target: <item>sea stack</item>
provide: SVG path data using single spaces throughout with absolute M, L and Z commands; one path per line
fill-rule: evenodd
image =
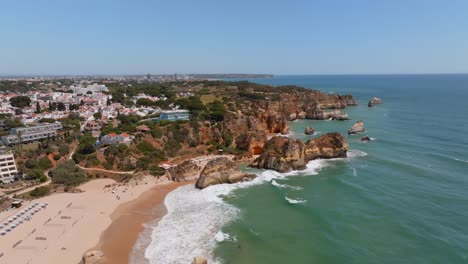
M 349 146 L 346 138 L 339 133 L 328 133 L 318 138 L 311 139 L 305 143 L 297 139 L 293 139 L 281 136 L 277 136 L 270 139 L 266 144 L 263 153 L 249 166 L 266 169 L 272 169 L 281 172 L 287 172 L 293 170 L 301 170 L 306 168 L 306 164 L 311 160 L 319 158 L 329 159 L 330 158 L 342 158 L 346 157 Z
M 370 137 L 366 136 L 362 137 L 360 140 L 363 142 L 367 142 L 371 140 Z
M 309 135 L 313 135 L 315 132 L 313 128 L 309 126 L 305 129 L 304 134 Z
M 374 105 L 379 104 L 383 103 L 382 102 L 382 99 L 381 99 L 377 97 L 373 97 L 368 103 L 368 107 L 374 107 Z
M 348 134 L 355 134 L 365 132 L 364 122 L 362 120 L 358 120 L 348 131 Z

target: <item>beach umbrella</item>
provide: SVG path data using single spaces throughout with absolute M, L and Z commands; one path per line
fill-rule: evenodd
M 13 229 L 17 226 L 14 224 L 13 224 L 9 227 L 12 229 Z
M 0 233 L 0 235 L 4 236 L 5 234 L 6 236 L 6 232 L 4 231 Z

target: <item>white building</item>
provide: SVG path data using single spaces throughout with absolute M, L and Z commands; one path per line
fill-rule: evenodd
M 76 94 L 85 94 L 88 92 L 93 92 L 91 93 L 108 91 L 108 88 L 104 85 L 95 83 L 91 85 L 86 86 L 88 87 L 84 87 L 81 85 L 73 86 L 70 86 L 70 89 Z
M 18 175 L 18 172 L 13 153 L 5 151 L 6 150 L 0 150 L 0 182 L 3 183 L 9 183 L 13 182 Z
M 119 134 L 113 133 L 111 133 L 106 135 L 101 138 L 101 144 L 106 145 L 111 145 L 124 144 L 129 145 L 132 141 L 134 137 L 125 133 Z
M 41 124 L 34 126 L 23 127 L 13 128 L 10 131 L 10 135 L 2 136 L 1 139 L 5 145 L 10 145 L 20 143 L 24 143 L 31 142 L 47 138 L 51 138 L 57 135 L 57 131 L 63 127 L 59 121 L 54 123 L 46 124 Z

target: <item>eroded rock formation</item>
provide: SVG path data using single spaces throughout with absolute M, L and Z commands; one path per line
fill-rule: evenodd
M 382 99 L 381 99 L 377 97 L 373 97 L 373 99 L 372 97 L 368 103 L 368 107 L 373 107 L 377 104 L 381 104 L 382 103 Z
M 315 132 L 313 128 L 309 126 L 307 127 L 306 128 L 304 132 L 304 134 L 309 135 L 313 135 Z
M 333 158 L 344 158 L 347 156 L 347 152 L 349 148 L 348 142 L 344 136 L 337 132 L 332 133 L 328 133 L 318 138 L 308 140 L 305 145 L 305 159 L 308 161 L 320 158 L 328 159 Z
M 195 161 L 191 160 L 185 160 L 185 161 L 178 165 L 178 166 L 170 168 L 167 173 L 168 174 L 168 178 L 174 181 L 179 182 L 183 182 L 192 180 L 197 179 L 200 174 L 200 173 L 203 168 L 198 165 Z
M 81 261 L 80 264 L 97 264 L 101 262 L 104 255 L 101 251 L 97 250 L 91 250 L 93 251 L 86 252 L 83 256 Z
M 202 256 L 198 256 L 194 258 L 191 264 L 208 264 L 208 262 L 206 258 Z
M 362 120 L 358 120 L 348 131 L 348 134 L 354 134 L 361 133 L 365 132 L 364 122 Z
M 234 183 L 253 179 L 256 176 L 253 174 L 246 174 L 240 171 L 238 167 L 234 162 L 229 159 L 225 157 L 219 157 L 208 162 L 202 171 L 195 185 L 197 188 L 202 189 L 212 185 L 227 183 Z
M 271 138 L 266 144 L 263 152 L 250 166 L 259 168 L 272 169 L 281 172 L 287 172 L 291 170 L 298 170 L 305 169 L 306 164 L 311 160 L 319 158 L 340 158 L 345 157 L 349 147 L 348 143 L 345 137 L 338 133 L 328 133 L 318 138 L 309 140 L 306 144 L 300 140 L 279 136 Z
M 264 148 L 263 153 L 250 165 L 254 167 L 272 169 L 281 172 L 286 172 L 292 170 L 301 170 L 305 168 L 306 162 L 304 156 L 304 152 L 305 144 L 301 140 L 297 139 L 293 139 L 286 137 L 281 136 L 277 136 L 270 139 L 266 144 Z

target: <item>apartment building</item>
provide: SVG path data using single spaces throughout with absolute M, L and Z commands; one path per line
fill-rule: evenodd
M 57 135 L 57 130 L 62 128 L 61 122 L 54 122 L 56 123 L 41 124 L 34 126 L 32 126 L 13 128 L 10 131 L 10 135 L 2 136 L 1 139 L 5 145 L 11 145 L 31 142 L 53 137 Z
M 0 182 L 3 183 L 10 183 L 14 181 L 17 177 L 18 176 L 18 172 L 13 153 L 0 149 Z

